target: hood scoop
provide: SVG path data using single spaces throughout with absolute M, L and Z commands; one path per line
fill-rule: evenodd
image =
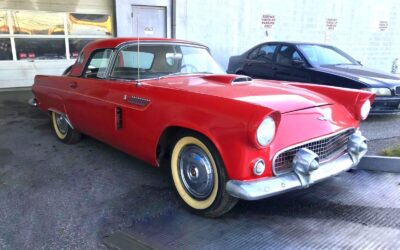
M 225 75 L 211 75 L 203 76 L 202 78 L 205 80 L 211 81 L 219 84 L 234 85 L 241 85 L 252 84 L 250 83 L 254 80 L 252 78 L 247 76 L 241 75 L 227 74 L 223 74 Z

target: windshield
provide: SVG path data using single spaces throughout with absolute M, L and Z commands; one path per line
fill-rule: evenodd
M 310 63 L 317 66 L 332 65 L 359 64 L 355 60 L 341 51 L 329 46 L 317 45 L 298 45 L 303 54 Z
M 117 56 L 110 76 L 114 78 L 133 79 L 145 79 L 185 74 L 205 73 L 214 74 L 225 74 L 225 72 L 214 60 L 207 49 L 203 47 L 192 46 L 188 45 L 178 45 L 174 44 L 168 45 L 162 44 L 158 45 L 152 44 L 140 44 L 139 53 L 137 44 L 133 45 L 129 45 L 120 50 Z

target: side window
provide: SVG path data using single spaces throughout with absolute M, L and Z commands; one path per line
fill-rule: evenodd
M 277 55 L 277 59 L 276 60 L 278 64 L 280 64 L 290 66 L 292 65 L 292 61 L 303 61 L 303 60 L 300 55 L 293 46 L 282 46 L 279 51 Z
M 273 58 L 277 45 L 263 45 L 260 49 L 257 58 L 260 60 L 268 62 L 272 62 Z
M 259 51 L 259 47 L 258 47 L 252 51 L 248 54 L 248 59 L 256 59 Z
M 88 78 L 104 78 L 106 77 L 105 73 L 108 66 L 111 55 L 113 50 L 111 49 L 106 49 L 102 50 L 98 50 L 92 53 L 92 54 L 86 67 L 84 76 Z
M 114 66 L 111 73 L 111 77 L 115 78 L 130 79 L 137 79 L 138 71 L 143 73 L 151 69 L 153 65 L 155 57 L 154 53 L 147 51 L 137 51 L 137 45 L 133 46 L 128 46 L 121 50 L 117 56 Z M 146 46 L 141 47 L 143 50 L 147 49 Z
M 188 73 L 195 72 L 212 72 L 213 65 L 209 62 L 209 54 L 201 50 L 188 46 L 180 46 L 181 58 L 182 58 L 180 68 L 179 66 L 179 71 Z M 179 53 L 178 56 L 174 56 L 178 59 L 179 59 Z

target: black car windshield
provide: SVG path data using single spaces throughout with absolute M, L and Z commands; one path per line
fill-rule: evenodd
M 311 64 L 318 66 L 331 65 L 338 65 L 355 64 L 359 64 L 353 59 L 347 55 L 343 52 L 335 48 L 329 46 L 317 45 L 307 44 L 309 45 L 298 45 L 303 54 Z

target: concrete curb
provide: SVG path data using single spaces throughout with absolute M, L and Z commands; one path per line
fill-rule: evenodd
M 379 171 L 396 173 L 400 173 L 400 157 L 395 157 L 375 156 L 364 156 L 361 160 L 356 169 L 370 170 L 375 171 Z
M 32 89 L 32 87 L 15 87 L 11 88 L 0 88 L 0 92 L 12 92 L 27 91 L 31 91 Z

